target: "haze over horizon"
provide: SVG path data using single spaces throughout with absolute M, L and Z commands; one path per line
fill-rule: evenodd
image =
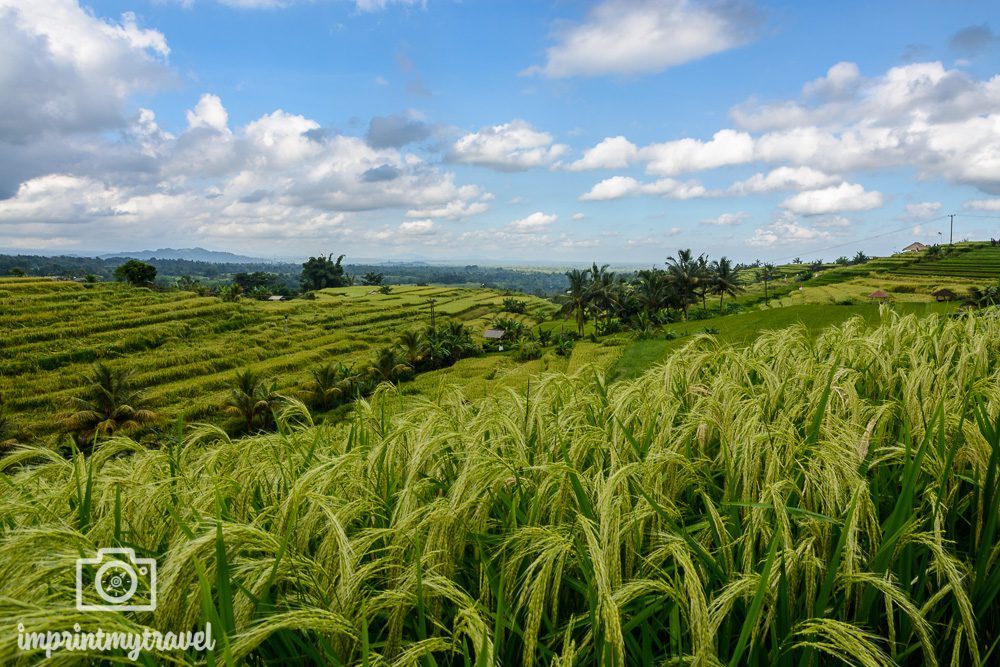
M 491 259 L 497 263 L 660 262 L 681 247 L 744 261 L 891 253 L 909 243 L 948 241 L 950 214 L 955 214 L 955 240 L 1000 237 L 1000 43 L 995 2 L 971 2 L 814 3 L 597 0 L 590 2 L 499 3 L 429 0 L 0 0 L 0 252 L 98 253 L 195 246 L 266 258 L 342 253 L 359 258 Z

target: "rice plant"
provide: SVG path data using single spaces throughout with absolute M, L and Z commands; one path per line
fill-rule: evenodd
M 403 396 L 389 384 L 357 403 L 348 424 L 313 426 L 302 405 L 291 403 L 279 417 L 279 432 L 234 440 L 213 426 L 199 426 L 151 451 L 123 437 L 106 440 L 90 455 L 66 460 L 42 448 L 19 447 L 0 461 L 6 488 L 0 499 L 0 664 L 29 664 L 39 657 L 17 650 L 15 624 L 37 631 L 82 626 L 190 630 L 210 620 L 219 638 L 214 664 L 504 665 L 990 665 L 1000 660 L 1000 570 L 997 525 L 1000 514 L 1000 323 L 994 318 L 899 317 L 885 311 L 878 327 L 857 318 L 814 337 L 803 326 L 767 333 L 749 346 L 734 349 L 703 334 L 638 379 L 610 384 L 590 367 L 570 376 L 554 374 L 472 404 L 457 389 L 429 398 Z M 159 562 L 159 604 L 154 612 L 77 612 L 73 605 L 73 560 L 111 545 L 128 545 Z M 147 655 L 148 664 L 194 664 L 207 656 L 177 652 Z

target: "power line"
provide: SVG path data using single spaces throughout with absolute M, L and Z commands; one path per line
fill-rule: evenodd
M 907 226 L 867 237 L 827 247 L 815 249 L 808 251 L 819 253 L 855 245 L 866 241 L 906 231 L 912 228 L 912 224 Z M 799 256 L 801 253 L 794 255 L 790 255 L 786 257 L 781 257 L 774 260 L 775 262 L 779 262 Z M 948 216 L 943 216 L 923 222 L 924 224 L 943 219 Z

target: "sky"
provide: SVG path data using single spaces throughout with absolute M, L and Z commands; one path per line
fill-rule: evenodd
M 659 263 L 681 248 L 742 261 L 831 260 L 858 251 L 884 256 L 916 240 L 929 243 L 954 240 L 1000 238 L 1000 6 L 990 1 L 820 2 L 729 0 L 92 0 L 0 0 L 0 252 L 87 253 L 195 246 L 279 259 L 333 253 L 356 259 L 569 263 L 581 261 Z

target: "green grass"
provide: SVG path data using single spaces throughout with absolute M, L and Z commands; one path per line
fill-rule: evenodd
M 819 333 L 797 326 L 756 335 L 749 346 L 698 336 L 639 378 L 610 384 L 596 369 L 536 375 L 524 390 L 496 391 L 477 401 L 452 388 L 424 398 L 388 388 L 357 404 L 348 423 L 312 426 L 302 406 L 289 406 L 278 432 L 235 440 L 212 428 L 197 428 L 149 449 L 123 438 L 102 442 L 91 456 L 65 459 L 42 447 L 20 447 L 0 461 L 0 664 L 17 666 L 37 663 L 40 654 L 18 651 L 16 625 L 35 632 L 110 629 L 185 631 L 212 622 L 219 648 L 211 664 L 450 665 L 881 665 L 992 665 L 1000 658 L 1000 545 L 1000 318 L 901 315 L 885 310 L 874 324 L 859 316 Z M 75 560 L 120 543 L 157 560 L 159 585 L 156 613 L 76 611 Z M 153 652 L 146 664 L 195 664 L 205 655 Z M 102 657 L 86 652 L 57 656 L 68 663 Z

